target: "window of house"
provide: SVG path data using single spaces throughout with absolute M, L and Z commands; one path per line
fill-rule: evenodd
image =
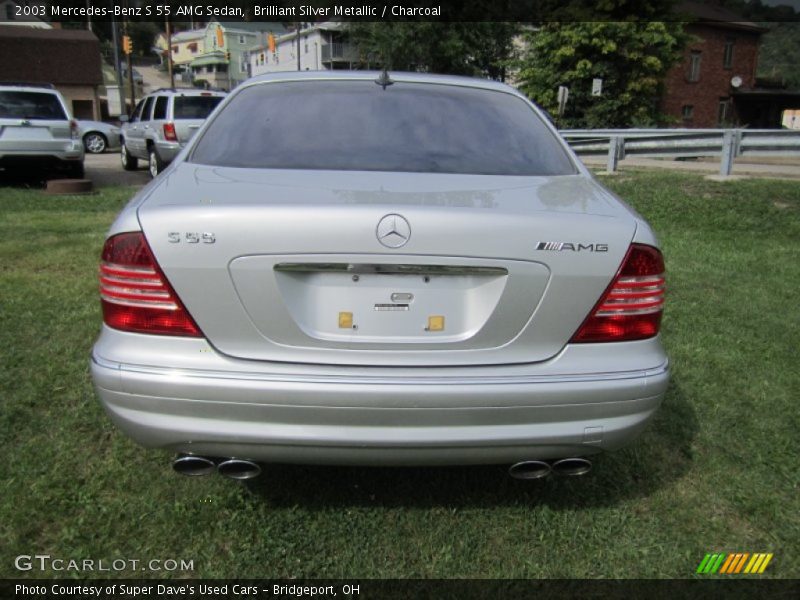
M 308 36 L 304 37 L 304 53 L 306 53 L 306 55 L 309 51 Z
M 717 121 L 719 126 L 723 126 L 729 124 L 732 119 L 732 102 L 730 98 L 720 98 L 718 109 L 718 117 Z
M 726 69 L 732 69 L 733 61 L 735 38 L 729 38 L 726 39 L 724 50 L 723 61 L 723 67 Z
M 688 105 L 683 105 L 682 110 L 682 116 L 683 120 L 692 120 L 693 118 L 693 112 L 694 108 L 693 105 L 690 105 L 686 104 Z
M 244 54 L 240 56 L 240 73 L 246 73 L 247 71 L 247 65 L 248 61 L 246 56 Z
M 245 36 L 243 35 L 239 35 L 239 44 L 245 44 Z
M 173 54 L 177 54 L 179 51 L 179 50 L 178 46 L 172 46 L 171 49 Z
M 687 79 L 691 82 L 695 82 L 699 81 L 700 77 L 700 73 L 701 59 L 702 53 L 699 51 L 692 51 L 690 55 L 690 59 L 689 70 Z
M 196 43 L 192 43 L 188 45 L 188 50 L 193 54 L 198 52 L 198 44 Z

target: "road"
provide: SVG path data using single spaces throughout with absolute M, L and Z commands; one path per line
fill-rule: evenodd
M 119 152 L 95 155 L 87 154 L 85 160 L 85 176 L 93 181 L 95 189 L 109 186 L 126 185 L 143 186 L 151 180 L 144 161 L 139 162 L 140 168 L 135 171 L 124 171 L 121 165 Z
M 142 76 L 143 82 L 143 91 L 145 95 L 159 88 L 166 88 L 170 87 L 170 80 L 166 71 L 162 71 L 154 66 L 137 66 L 136 68 Z M 182 82 L 179 77 L 175 76 L 175 87 L 193 89 L 192 86 Z
M 800 179 L 800 157 L 762 158 L 746 158 L 738 157 L 734 163 L 731 180 L 744 177 L 753 178 Z M 619 172 L 623 172 L 627 168 L 641 168 L 693 172 L 708 176 L 713 176 L 719 174 L 719 159 L 704 159 L 693 161 L 679 161 L 668 159 L 637 157 L 630 157 L 618 162 Z M 594 171 L 605 169 L 607 158 L 603 156 L 587 156 L 582 158 L 583 162 Z

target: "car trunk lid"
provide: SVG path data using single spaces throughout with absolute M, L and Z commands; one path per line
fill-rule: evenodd
M 203 167 L 184 163 L 174 170 L 139 209 L 139 219 L 152 250 L 173 287 L 212 345 L 227 355 L 247 359 L 361 365 L 493 364 L 547 360 L 563 348 L 614 276 L 635 232 L 635 219 L 615 200 L 585 176 L 527 177 L 367 172 L 286 171 Z

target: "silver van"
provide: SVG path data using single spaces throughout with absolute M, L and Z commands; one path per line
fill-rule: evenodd
M 121 163 L 125 170 L 137 170 L 139 159 L 147 161 L 150 174 L 153 178 L 164 169 L 175 157 L 199 128 L 208 116 L 225 96 L 223 92 L 192 90 L 159 89 L 144 97 L 136 106 L 131 116 L 123 124 L 120 136 L 121 148 Z

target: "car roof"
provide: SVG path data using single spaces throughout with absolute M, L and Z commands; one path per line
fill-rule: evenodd
M 520 92 L 507 85 L 493 80 L 462 76 L 421 73 L 388 71 L 388 75 L 393 82 L 423 83 L 470 87 L 504 92 L 522 96 Z M 255 84 L 280 81 L 339 80 L 375 80 L 382 75 L 383 71 L 358 71 L 337 70 L 329 71 L 279 72 L 256 76 L 246 81 L 241 87 Z
M 147 93 L 146 96 L 155 95 L 167 95 L 171 94 L 177 96 L 225 96 L 227 93 L 216 90 L 203 90 L 187 88 L 160 88 Z
M 0 89 L 7 91 L 20 91 L 37 92 L 54 94 L 58 95 L 58 91 L 51 87 L 46 87 L 38 85 L 12 84 L 6 84 L 0 83 Z

